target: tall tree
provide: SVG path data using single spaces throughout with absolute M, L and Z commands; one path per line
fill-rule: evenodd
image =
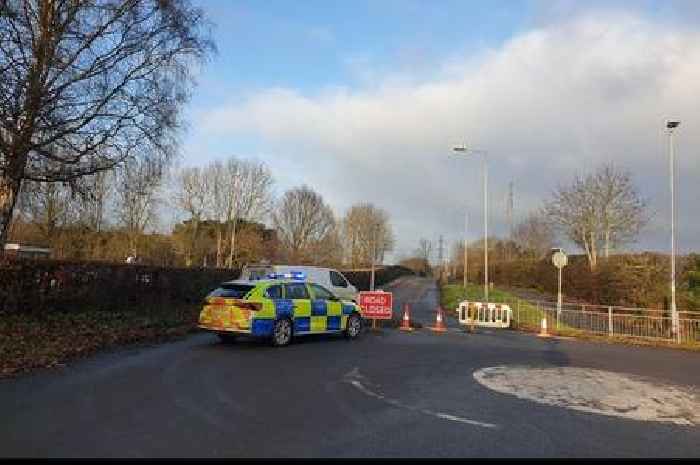
M 223 164 L 218 160 L 209 164 L 206 169 L 206 176 L 209 181 L 210 188 L 208 192 L 207 211 L 207 216 L 216 222 L 216 267 L 220 269 L 223 265 L 223 259 L 224 245 L 223 241 L 227 228 L 226 222 L 228 218 L 228 192 L 227 183 L 228 179 L 225 172 Z
M 278 238 L 289 260 L 311 263 L 319 263 L 324 261 L 327 257 L 317 255 L 321 251 L 328 250 L 323 245 L 333 241 L 333 237 L 337 232 L 335 219 L 332 210 L 324 201 L 321 195 L 304 185 L 287 191 L 278 204 L 273 214 L 273 221 L 278 233 Z
M 28 182 L 19 199 L 18 206 L 24 218 L 35 225 L 38 229 L 43 243 L 50 244 L 60 231 L 64 227 L 74 220 L 74 212 L 75 206 L 71 191 L 68 187 L 59 183 L 41 184 L 43 183 Z
M 611 250 L 624 244 L 635 240 L 640 231 L 647 223 L 650 216 L 647 211 L 648 201 L 640 196 L 633 184 L 631 174 L 627 171 L 618 170 L 613 163 L 602 166 L 596 173 L 594 177 L 598 193 L 604 255 L 608 259 Z
M 81 189 L 77 201 L 77 214 L 79 222 L 91 230 L 98 233 L 102 231 L 107 221 L 106 212 L 113 193 L 112 186 L 113 176 L 112 172 L 103 171 L 92 175 L 86 176 L 79 181 L 86 187 Z
M 554 234 L 550 225 L 546 218 L 539 212 L 530 212 L 528 216 L 516 225 L 513 232 L 513 239 L 517 245 L 522 255 L 532 258 L 543 258 L 552 248 L 554 241 Z
M 424 238 L 419 239 L 419 244 L 415 254 L 418 257 L 425 263 L 427 267 L 425 272 L 429 272 L 430 268 L 430 260 L 432 252 L 432 242 Z
M 129 253 L 138 254 L 138 240 L 143 234 L 148 226 L 155 225 L 156 218 L 157 196 L 163 176 L 163 167 L 146 159 L 139 158 L 123 165 L 117 173 L 117 180 L 115 184 L 117 215 L 119 223 L 127 234 Z
M 187 267 L 192 266 L 192 252 L 196 248 L 199 231 L 199 227 L 207 210 L 207 205 L 209 190 L 209 186 L 207 174 L 202 171 L 199 167 L 188 167 L 181 170 L 177 175 L 177 188 L 175 196 L 178 207 L 189 215 L 190 225 L 190 229 L 185 247 L 185 262 Z
M 23 181 L 76 183 L 81 177 L 114 168 L 129 158 L 168 159 L 173 155 L 182 104 L 186 101 L 192 83 L 190 68 L 213 51 L 202 9 L 191 7 L 189 0 L 101 0 L 79 1 L 55 0 L 4 0 L 0 5 L 0 150 L 0 249 L 5 242 L 9 224 Z
M 224 190 L 226 221 L 229 226 L 229 256 L 227 260 L 229 268 L 234 267 L 236 248 L 236 235 L 238 223 L 242 220 L 251 221 L 257 221 L 270 211 L 272 200 L 271 191 L 273 180 L 269 168 L 264 163 L 251 160 L 242 160 L 231 156 L 224 165 Z
M 388 214 L 370 203 L 362 203 L 350 207 L 342 221 L 342 233 L 343 241 L 346 251 L 348 264 L 353 268 L 370 266 L 372 260 L 375 255 L 379 263 L 383 262 L 385 254 L 393 249 L 394 243 L 394 238 Z
M 587 256 L 591 270 L 596 268 L 599 254 L 602 247 L 607 257 L 611 247 L 634 241 L 640 230 L 648 220 L 646 209 L 647 203 L 639 194 L 633 184 L 629 173 L 618 171 L 612 164 L 601 166 L 595 173 L 584 176 L 577 175 L 570 186 L 559 186 L 545 205 L 544 210 L 549 222 L 569 239 L 584 250 Z

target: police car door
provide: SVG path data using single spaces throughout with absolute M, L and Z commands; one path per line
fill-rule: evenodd
M 314 319 L 316 319 L 316 327 L 318 332 L 325 331 L 336 331 L 341 329 L 342 307 L 341 303 L 337 297 L 325 288 L 317 284 L 310 284 L 313 298 L 311 302 L 312 316 L 312 330 L 314 330 Z
M 312 331 L 311 318 L 311 302 L 309 293 L 305 283 L 301 282 L 297 283 L 286 283 L 284 286 L 286 299 L 291 299 L 293 303 L 293 321 L 295 333 L 305 333 Z

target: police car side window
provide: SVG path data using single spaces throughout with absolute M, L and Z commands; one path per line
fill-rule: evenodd
M 315 298 L 317 299 L 324 300 L 334 300 L 334 295 L 329 291 L 323 287 L 319 285 L 314 284 L 310 284 L 313 289 Z
M 347 287 L 347 283 L 343 276 L 338 273 L 339 272 L 334 271 L 330 271 L 330 279 L 333 286 L 340 287 Z
M 310 298 L 305 284 L 301 283 L 292 283 L 288 284 L 285 284 L 285 294 L 287 299 L 308 299 Z
M 282 299 L 282 286 L 278 285 L 275 285 L 268 287 L 265 293 L 265 297 L 272 299 Z

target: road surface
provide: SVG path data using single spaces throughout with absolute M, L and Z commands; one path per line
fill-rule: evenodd
M 698 353 L 542 338 L 507 330 L 491 330 L 470 334 L 456 330 L 437 335 L 425 329 L 406 334 L 391 328 L 365 334 L 356 342 L 332 335 L 301 338 L 289 347 L 276 349 L 252 340 L 225 345 L 209 334 L 196 334 L 176 343 L 104 353 L 57 370 L 51 370 L 0 382 L 0 456 L 20 457 L 700 457 L 700 421 L 697 417 L 700 357 Z M 438 297 L 434 282 L 411 276 L 392 288 L 398 307 L 410 300 L 415 318 L 431 326 Z

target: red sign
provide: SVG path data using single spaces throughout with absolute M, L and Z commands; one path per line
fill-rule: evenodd
M 371 292 L 363 291 L 359 293 L 358 302 L 362 309 L 363 317 L 367 319 L 391 319 L 392 315 L 392 293 L 388 292 L 377 291 Z

